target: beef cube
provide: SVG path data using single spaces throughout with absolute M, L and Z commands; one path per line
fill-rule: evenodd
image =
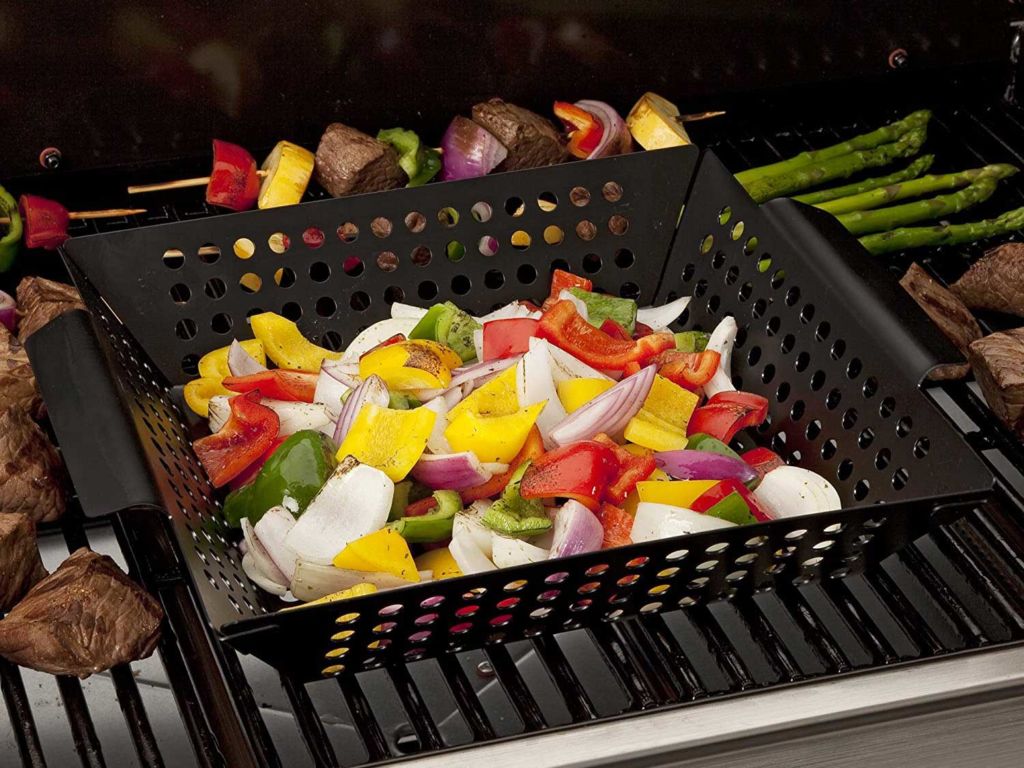
M 27 353 L 16 337 L 9 333 L 5 327 L 0 324 L 0 413 L 5 412 L 9 407 L 14 406 L 28 413 L 35 418 L 41 418 L 45 409 Z
M 566 159 L 567 152 L 560 133 L 550 121 L 539 115 L 528 110 L 506 102 L 499 98 L 493 98 L 472 107 L 472 119 L 494 135 L 508 150 L 508 157 L 497 167 L 497 171 L 512 171 L 556 164 Z
M 905 289 L 942 332 L 960 351 L 966 358 L 969 345 L 983 335 L 980 327 L 973 315 L 960 299 L 935 280 L 922 268 L 914 262 L 900 281 L 900 285 Z M 933 379 L 952 379 L 963 378 L 969 372 L 969 365 L 961 362 L 948 361 L 931 374 Z
M 76 309 L 86 309 L 78 290 L 70 285 L 37 277 L 25 277 L 19 284 L 16 290 L 19 316 L 18 337 L 22 343 L 31 335 L 55 318 L 64 313 Z
M 36 541 L 36 528 L 31 516 L 19 513 L 0 513 L 0 613 L 9 610 L 28 592 L 30 588 L 47 575 L 39 554 Z
M 1007 243 L 991 250 L 969 268 L 961 278 L 950 288 L 967 306 L 975 309 L 992 310 L 1024 317 L 1024 243 Z
M 20 408 L 12 406 L 0 415 L 0 512 L 25 513 L 37 522 L 54 521 L 62 515 L 66 506 L 63 464 L 57 451 L 36 423 Z
M 409 180 L 398 164 L 398 156 L 393 147 L 355 129 L 340 123 L 331 123 L 321 138 L 315 157 L 316 180 L 334 197 L 394 189 L 402 186 Z
M 969 357 L 976 378 L 991 409 L 1009 429 L 1024 437 L 1024 327 L 1012 330 L 993 334 L 970 344 Z

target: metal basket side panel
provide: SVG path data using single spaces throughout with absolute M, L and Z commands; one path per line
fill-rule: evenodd
M 754 437 L 789 460 L 822 474 L 835 485 L 845 506 L 986 489 L 992 486 L 992 475 L 956 430 L 919 388 L 923 378 L 939 360 L 946 345 L 926 335 L 935 331 L 916 323 L 918 310 L 904 295 L 884 292 L 893 281 L 889 275 L 874 276 L 882 267 L 870 262 L 859 245 L 837 227 L 822 234 L 794 203 L 756 205 L 712 153 L 704 152 L 658 295 L 658 301 L 688 294 L 693 297 L 683 321 L 687 327 L 709 330 L 729 314 L 735 317 L 740 329 L 730 365 L 737 388 L 758 393 L 770 400 L 769 419 Z M 902 329 L 906 314 L 915 333 Z M 749 435 L 743 445 L 753 447 Z
M 65 250 L 131 331 L 171 383 L 181 383 L 194 373 L 199 356 L 236 338 L 248 338 L 247 317 L 259 311 L 275 311 L 296 320 L 306 335 L 332 349 L 342 348 L 361 328 L 389 316 L 394 300 L 426 305 L 449 299 L 479 315 L 515 299 L 546 296 L 550 269 L 559 266 L 592 277 L 605 291 L 652 300 L 699 154 L 695 147 L 682 147 L 407 189 L 181 222 L 70 240 Z

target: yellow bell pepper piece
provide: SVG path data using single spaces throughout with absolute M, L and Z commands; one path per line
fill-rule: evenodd
M 364 582 L 353 586 L 347 589 L 327 595 L 323 597 L 308 602 L 296 607 L 303 607 L 333 602 L 372 594 L 378 591 L 377 585 L 368 582 Z
M 570 413 L 578 409 L 613 386 L 615 382 L 607 379 L 585 378 L 574 378 L 557 383 L 557 394 L 565 410 Z
M 228 365 L 228 358 L 230 347 L 226 346 L 212 351 L 203 356 L 198 362 L 198 369 L 200 377 L 222 379 L 231 375 Z M 252 339 L 239 342 L 243 349 L 258 362 L 262 365 L 266 366 L 266 356 L 263 344 L 259 339 Z
M 312 152 L 289 141 L 279 141 L 263 163 L 262 170 L 266 172 L 261 184 L 258 199 L 258 208 L 263 209 L 296 204 L 300 202 L 307 187 L 315 165 L 315 158 Z
M 433 428 L 437 413 L 422 407 L 410 410 L 396 410 L 379 407 L 372 403 L 366 403 L 359 412 L 337 453 L 339 462 L 347 456 L 352 456 L 359 461 L 382 471 L 395 482 L 402 480 L 408 474 L 424 452 L 427 439 Z
M 685 433 L 687 425 L 700 400 L 698 395 L 677 385 L 664 377 L 656 375 L 650 391 L 642 406 L 643 411 L 668 423 Z
M 509 415 L 497 416 L 482 416 L 470 410 L 464 410 L 446 427 L 445 436 L 454 452 L 472 451 L 482 463 L 495 462 L 510 463 L 522 448 L 532 427 L 547 401 L 543 401 Z
M 383 528 L 349 543 L 332 561 L 336 568 L 377 573 L 386 573 L 411 582 L 419 582 L 419 575 L 407 542 L 398 532 L 390 528 Z
M 184 399 L 189 408 L 203 418 L 209 418 L 209 403 L 212 398 L 219 395 L 232 396 L 238 394 L 223 387 L 221 378 L 198 378 L 187 383 L 184 387 Z
M 637 495 L 639 501 L 660 503 L 687 508 L 698 498 L 721 481 L 715 480 L 685 480 L 664 482 L 647 480 L 637 483 Z
M 439 580 L 457 577 L 463 575 L 447 546 L 426 552 L 415 559 L 416 566 L 419 571 L 432 571 L 434 580 Z
M 633 137 L 644 149 L 649 150 L 686 145 L 692 143 L 683 125 L 678 119 L 680 113 L 678 107 L 664 98 L 652 92 L 646 92 L 627 114 L 626 124 Z
M 653 415 L 642 409 L 639 413 L 629 421 L 624 431 L 625 439 L 640 446 L 656 451 L 682 450 L 688 442 L 685 432 L 677 428 L 672 424 Z
M 516 381 L 516 365 L 509 368 L 478 389 L 476 389 L 449 411 L 448 416 L 449 420 L 453 420 L 463 413 L 471 412 L 479 416 L 504 416 L 513 414 L 519 411 L 519 405 Z
M 461 365 L 461 358 L 442 344 L 421 340 L 410 340 L 378 348 L 364 354 L 359 361 L 359 374 L 365 380 L 376 373 L 393 390 L 442 389 L 447 387 L 451 380 L 451 368 Z
M 335 360 L 341 358 L 341 354 L 320 347 L 307 340 L 302 334 L 295 323 L 270 311 L 252 316 L 250 320 L 252 330 L 257 339 L 262 342 L 267 357 L 281 368 L 302 370 L 312 372 L 319 372 L 322 362 L 326 359 Z

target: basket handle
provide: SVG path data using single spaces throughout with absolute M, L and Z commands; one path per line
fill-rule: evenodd
M 160 506 L 160 497 L 153 484 L 139 438 L 119 385 L 113 374 L 112 353 L 101 340 L 86 311 L 73 310 L 58 317 L 28 338 L 25 345 L 54 430 L 83 511 L 87 517 L 99 517 L 131 508 Z
M 939 365 L 963 359 L 962 355 L 918 306 L 877 258 L 870 255 L 833 216 L 823 211 L 786 199 L 778 199 L 763 204 L 762 209 L 778 230 L 793 246 L 795 250 L 809 256 L 804 260 L 809 269 L 821 270 L 828 284 L 843 287 L 843 294 L 833 298 L 846 304 L 870 338 L 887 340 L 878 346 L 881 353 L 899 351 L 890 361 L 890 374 L 908 377 L 915 386 L 921 386 Z

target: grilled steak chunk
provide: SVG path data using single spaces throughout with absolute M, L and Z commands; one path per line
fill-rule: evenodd
M 538 114 L 496 98 L 477 104 L 472 109 L 472 119 L 493 134 L 508 149 L 508 157 L 495 169 L 499 171 L 512 171 L 561 163 L 568 155 L 560 134 L 551 122 Z
M 0 513 L 0 612 L 6 611 L 13 607 L 32 586 L 47 575 L 37 548 L 35 524 L 29 516 L 19 513 Z
M 900 285 L 912 296 L 917 303 L 953 344 L 967 357 L 969 345 L 983 335 L 980 327 L 975 318 L 961 300 L 935 280 L 922 268 L 914 262 L 900 281 Z M 968 363 L 951 363 L 940 366 L 932 373 L 932 379 L 955 379 L 964 377 L 970 369 Z
M 156 600 L 137 585 L 109 558 L 82 548 L 73 553 L 56 571 L 35 585 L 0 624 L 0 655 L 15 663 L 50 674 L 69 674 L 84 678 L 119 664 L 146 657 L 152 653 L 158 640 L 163 611 Z
M 409 180 L 398 164 L 398 155 L 391 146 L 355 129 L 340 123 L 331 123 L 321 138 L 315 157 L 316 180 L 334 197 L 393 189 L 404 185 Z
M 20 408 L 12 406 L 0 415 L 0 512 L 25 513 L 37 522 L 54 521 L 62 515 L 66 506 L 63 465 L 57 451 L 36 423 Z
M 27 353 L 16 337 L 9 333 L 5 327 L 0 324 L 0 413 L 5 412 L 9 406 L 15 406 L 25 411 L 35 418 L 41 418 L 45 410 Z
M 961 278 L 950 289 L 968 306 L 974 309 L 992 310 L 1024 317 L 1024 243 L 1008 243 L 988 251 L 980 260 L 973 264 Z
M 79 293 L 73 286 L 37 277 L 26 277 L 19 284 L 16 291 L 19 312 L 18 336 L 22 344 L 30 336 L 53 319 L 68 311 L 85 308 Z
M 1024 327 L 1012 330 L 993 334 L 970 344 L 969 358 L 977 380 L 991 409 L 1009 428 L 1024 437 Z

